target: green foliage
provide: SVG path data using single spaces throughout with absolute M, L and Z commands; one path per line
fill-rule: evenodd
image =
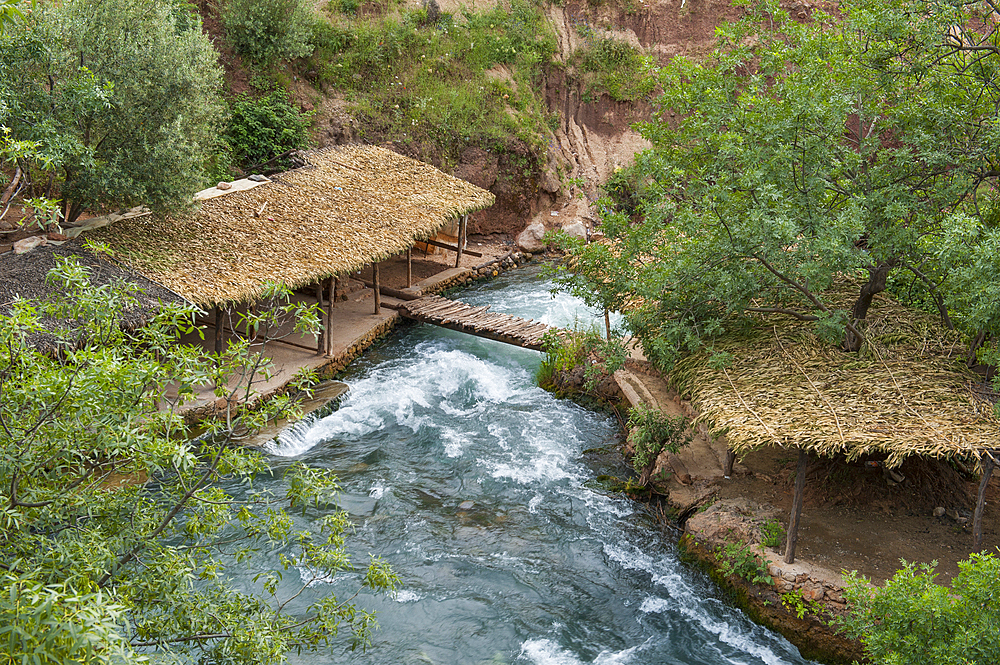
M 604 91 L 615 101 L 633 101 L 648 97 L 655 89 L 658 83 L 655 74 L 657 68 L 656 59 L 624 41 L 611 37 L 598 38 L 590 33 L 585 44 L 575 55 L 583 72 L 594 75 L 591 87 Z
M 806 615 L 811 614 L 817 616 L 824 614 L 826 610 L 822 603 L 814 600 L 808 600 L 804 598 L 800 589 L 796 589 L 781 594 L 781 601 L 783 606 L 789 611 L 795 614 L 799 619 L 803 619 Z
M 540 387 L 556 390 L 559 377 L 579 367 L 584 367 L 584 390 L 589 391 L 594 389 L 601 378 L 612 374 L 625 364 L 626 352 L 619 339 L 607 340 L 594 330 L 583 332 L 577 330 L 565 337 L 553 330 L 549 330 L 543 338 L 543 348 L 545 356 L 540 364 L 536 379 Z
M 283 661 L 290 648 L 322 648 L 343 629 L 352 645 L 365 646 L 375 621 L 371 614 L 357 609 L 351 598 L 324 597 L 308 605 L 300 597 L 307 584 L 354 569 L 344 547 L 349 518 L 329 503 L 338 488 L 333 474 L 298 463 L 285 471 L 283 492 L 255 488 L 254 478 L 269 471 L 264 456 L 241 445 L 240 438 L 271 420 L 296 414 L 295 404 L 285 395 L 251 410 L 239 405 L 269 364 L 258 351 L 285 333 L 289 316 L 301 332 L 316 329 L 316 309 L 289 302 L 289 291 L 273 285 L 259 311 L 237 324 L 254 332 L 253 339 L 234 337 L 220 355 L 179 343 L 182 335 L 192 332 L 193 309 L 165 304 L 143 328 L 128 333 L 119 326 L 118 314 L 136 306 L 133 287 L 119 283 L 92 286 L 88 272 L 74 261 L 66 261 L 48 276 L 61 295 L 48 302 L 14 301 L 9 315 L 0 319 L 0 477 L 0 652 L 28 663 L 139 663 L 153 658 L 184 661 L 267 663 Z M 227 406 L 222 418 L 204 423 L 205 435 L 191 441 L 177 408 L 192 399 L 197 386 L 215 386 L 215 397 Z M 381 561 L 373 558 L 360 585 L 378 592 L 391 590 L 399 580 Z M 50 333 L 58 352 L 45 354 L 26 342 L 42 330 L 40 320 L 68 322 Z M 236 584 L 226 573 L 226 567 L 250 564 L 261 571 L 254 583 Z M 286 511 L 307 509 L 319 514 L 318 527 L 298 527 Z M 285 569 L 310 570 L 301 584 L 281 579 Z M 278 566 L 255 558 L 258 551 L 278 554 Z M 238 500 L 223 487 L 242 487 Z
M 226 38 L 239 53 L 256 64 L 269 65 L 280 59 L 292 59 L 310 56 L 313 50 L 310 40 L 312 19 L 312 3 L 307 0 L 222 0 L 221 17 L 226 30 Z
M 753 584 L 761 584 L 770 585 L 772 580 L 764 560 L 751 546 L 745 543 L 740 542 L 736 543 L 728 543 L 718 548 L 715 553 L 715 557 L 718 564 L 718 569 L 721 574 L 727 577 L 733 576 L 741 578 Z
M 515 0 L 484 10 L 463 9 L 461 20 L 443 12 L 436 23 L 427 24 L 424 10 L 408 10 L 378 18 L 335 16 L 330 21 L 318 20 L 313 25 L 312 43 L 317 47 L 310 63 L 318 85 L 343 94 L 362 128 L 369 128 L 390 141 L 422 148 L 434 145 L 436 153 L 454 161 L 470 144 L 504 152 L 516 139 L 537 150 L 544 146 L 548 128 L 548 111 L 541 86 L 543 69 L 556 51 L 556 41 L 541 9 L 527 0 Z
M 767 520 L 760 526 L 761 534 L 761 542 L 764 547 L 770 547 L 775 548 L 780 547 L 786 543 L 786 532 L 784 528 L 778 520 L 772 518 Z
M 25 18 L 23 7 L 26 3 L 22 0 L 0 0 L 0 35 L 4 34 L 10 27 L 13 27 L 16 22 Z M 31 0 L 31 7 L 34 8 L 35 4 L 35 0 Z
M 979 192 L 998 176 L 992 156 L 1000 141 L 994 122 L 1000 59 L 993 50 L 946 37 L 953 26 L 976 26 L 990 9 L 981 4 L 959 5 L 942 0 L 855 0 L 841 4 L 838 19 L 814 10 L 810 22 L 793 21 L 774 1 L 751 2 L 742 21 L 719 28 L 717 50 L 702 61 L 676 57 L 660 74 L 661 89 L 653 119 L 639 130 L 653 145 L 610 190 L 620 202 L 603 201 L 601 229 L 611 242 L 586 246 L 577 252 L 574 270 L 564 273 L 562 284 L 591 303 L 626 312 L 626 326 L 642 341 L 647 357 L 666 370 L 680 354 L 711 346 L 711 340 L 762 316 L 792 316 L 814 322 L 818 335 L 851 351 L 861 349 L 870 300 L 900 273 L 910 272 L 943 308 L 974 313 L 964 325 L 973 333 L 987 320 L 996 326 L 994 248 L 989 223 L 977 234 L 965 234 L 965 254 L 949 250 L 949 236 L 962 216 L 977 218 L 987 207 Z M 837 303 L 827 295 L 832 284 L 846 276 L 859 281 L 864 290 L 853 304 Z M 995 44 L 1000 37 L 992 27 L 982 35 L 971 28 L 976 44 Z M 965 302 L 967 292 L 977 303 Z
M 1000 616 L 996 588 L 1000 573 L 1000 561 L 992 553 L 974 554 L 967 560 L 959 563 L 959 573 L 948 587 L 935 583 L 935 563 L 918 565 L 903 561 L 903 567 L 881 588 L 871 586 L 869 581 L 855 572 L 846 576 L 845 596 L 850 603 L 851 613 L 839 622 L 851 636 L 861 640 L 869 657 L 877 665 L 984 665 L 1000 662 L 1000 634 L 996 629 Z
M 215 147 L 221 108 L 218 93 L 222 78 L 216 54 L 196 17 L 171 0 L 69 0 L 58 3 L 44 3 L 10 34 L 0 37 L 0 119 L 10 128 L 12 140 L 35 144 L 35 154 L 22 157 L 19 164 L 32 182 L 32 194 L 62 199 L 66 221 L 73 221 L 85 208 L 108 209 L 142 204 L 163 209 L 188 205 L 191 194 L 203 184 L 203 166 Z
M 264 162 L 289 150 L 305 147 L 308 139 L 308 118 L 292 105 L 283 91 L 275 90 L 265 96 L 256 98 L 244 93 L 240 95 L 230 103 L 226 135 L 226 140 L 238 165 L 245 169 Z M 282 164 L 276 164 L 275 169 L 280 170 Z
M 682 447 L 690 443 L 692 436 L 689 430 L 687 419 L 682 416 L 672 417 L 655 408 L 643 404 L 630 410 L 628 421 L 630 432 L 629 439 L 634 445 L 632 464 L 636 470 L 640 471 L 653 464 L 660 453 L 665 450 L 675 453 Z

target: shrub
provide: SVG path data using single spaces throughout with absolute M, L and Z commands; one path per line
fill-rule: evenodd
M 635 447 L 632 462 L 633 466 L 638 472 L 652 465 L 662 450 L 676 452 L 693 439 L 688 429 L 688 420 L 682 416 L 671 417 L 655 408 L 641 405 L 630 410 L 628 423 L 631 430 L 630 439 Z
M 632 101 L 646 96 L 653 92 L 657 82 L 655 77 L 656 63 L 654 58 L 643 53 L 638 49 L 621 40 L 607 37 L 599 39 L 591 38 L 579 55 L 581 68 L 585 72 L 596 75 L 596 86 L 606 91 L 611 98 L 617 101 Z
M 304 147 L 308 138 L 308 119 L 291 104 L 284 92 L 276 90 L 265 96 L 255 99 L 244 93 L 238 96 L 230 105 L 226 138 L 236 163 L 245 168 L 260 164 L 289 150 Z M 275 164 L 276 168 L 282 168 L 282 164 Z
M 310 42 L 312 12 L 310 0 L 225 0 L 221 13 L 228 41 L 240 54 L 257 63 L 267 65 L 279 59 L 291 59 L 305 57 L 312 53 L 313 48 Z
M 873 663 L 880 665 L 938 665 L 957 663 L 965 665 L 985 665 L 1000 662 L 1000 632 L 995 628 L 1000 622 L 1000 603 L 997 598 L 996 587 L 1000 574 L 1000 560 L 990 553 L 974 554 L 968 560 L 959 562 L 959 573 L 948 587 L 935 583 L 934 562 L 930 565 L 907 563 L 881 588 L 873 588 L 868 580 L 855 572 L 845 575 L 845 596 L 851 605 L 851 613 L 839 621 L 851 636 L 860 639 Z
M 773 580 L 768 572 L 767 566 L 762 557 L 753 550 L 749 544 L 741 543 L 729 543 L 719 548 L 714 555 L 719 564 L 718 569 L 725 577 L 734 576 L 739 577 L 753 584 L 771 584 Z

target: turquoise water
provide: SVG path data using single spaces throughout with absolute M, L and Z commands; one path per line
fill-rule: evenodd
M 781 637 L 753 624 L 739 611 L 729 606 L 705 576 L 678 563 L 673 539 L 639 504 L 593 487 L 597 474 L 622 471 L 603 467 L 608 457 L 583 452 L 618 442 L 615 421 L 538 389 L 533 381 L 541 354 L 421 324 L 403 331 L 353 365 L 345 379 L 352 389 L 338 410 L 287 430 L 270 449 L 278 469 L 296 459 L 336 471 L 342 482 L 341 504 L 356 525 L 348 541 L 356 563 L 365 564 L 370 552 L 391 562 L 404 583 L 395 598 L 359 595 L 358 604 L 377 610 L 380 628 L 368 653 L 303 654 L 291 660 L 304 663 L 576 664 L 797 664 L 807 662 Z M 460 293 L 464 301 L 566 327 L 604 319 L 567 296 L 550 297 L 549 284 L 527 269 Z M 307 593 L 349 593 L 357 586 L 358 575 L 347 574 L 332 580 L 317 580 Z M 286 576 L 286 585 L 311 579 L 309 570 Z M 317 508 L 301 519 L 317 519 L 323 512 Z

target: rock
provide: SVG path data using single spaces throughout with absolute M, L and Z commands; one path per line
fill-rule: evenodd
M 546 246 L 542 239 L 545 233 L 545 228 L 543 224 L 537 222 L 528 226 L 518 236 L 516 240 L 518 247 L 524 251 L 535 253 L 543 251 Z
M 801 587 L 801 593 L 803 598 L 808 601 L 818 601 L 822 600 L 825 594 L 825 590 L 822 585 L 810 580 L 804 583 Z
M 55 232 L 49 232 L 46 236 L 47 240 L 51 241 L 55 241 L 59 242 L 69 240 L 69 237 L 61 233 Z
M 459 504 L 458 509 L 465 511 L 471 510 L 475 506 L 475 502 L 470 500 L 466 500 Z
M 498 158 L 479 148 L 470 147 L 465 149 L 461 155 L 461 162 L 453 172 L 454 176 L 476 185 L 484 189 L 489 189 L 496 183 L 499 172 L 499 163 Z
M 542 190 L 551 194 L 557 193 L 561 187 L 561 183 L 558 177 L 550 170 L 546 170 L 543 175 L 540 184 Z
M 47 244 L 46 238 L 42 236 L 33 236 L 21 239 L 13 244 L 13 250 L 15 254 L 24 254 L 36 248 Z
M 562 231 L 573 238 L 577 238 L 585 242 L 587 239 L 587 229 L 585 224 L 579 220 L 574 220 L 574 221 L 563 224 Z
M 945 515 L 946 511 L 944 507 L 936 507 L 933 511 L 933 516 L 936 517 L 941 517 Z
M 270 180 L 264 176 L 260 174 L 252 174 L 246 179 L 256 182 L 267 182 Z
M 217 189 L 222 190 L 228 190 L 232 187 L 231 183 L 227 182 L 219 182 L 216 186 Z

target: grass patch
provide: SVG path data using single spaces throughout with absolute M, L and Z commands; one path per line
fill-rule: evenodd
M 425 9 L 402 9 L 379 16 L 361 16 L 350 1 L 335 0 L 330 18 L 315 20 L 312 41 L 315 48 L 308 65 L 319 88 L 342 94 L 362 128 L 387 140 L 414 146 L 435 146 L 443 161 L 454 160 L 463 148 L 470 145 L 503 150 L 514 137 L 534 149 L 545 146 L 549 121 L 541 89 L 543 69 L 556 51 L 556 40 L 539 7 L 525 0 L 514 0 L 485 11 L 463 10 L 459 16 L 444 12 L 431 22 Z
M 624 41 L 613 37 L 600 37 L 584 23 L 576 28 L 585 39 L 585 45 L 574 53 L 574 58 L 584 77 L 587 93 L 592 94 L 604 92 L 617 101 L 635 101 L 649 97 L 657 87 L 657 63 L 654 57 Z

